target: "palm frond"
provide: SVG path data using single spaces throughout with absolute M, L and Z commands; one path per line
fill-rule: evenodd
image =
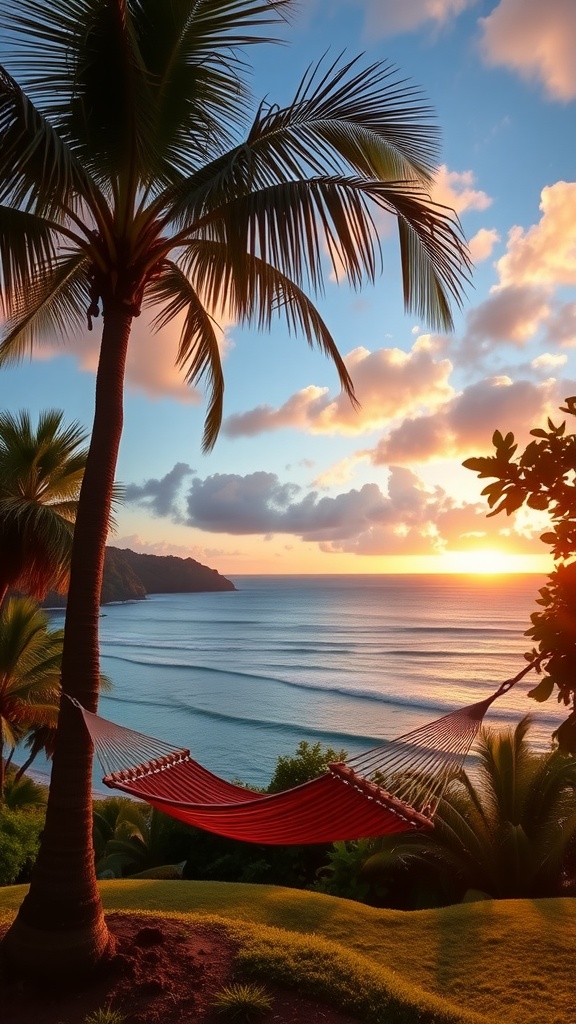
M 186 210 L 178 206 L 174 209 L 190 225 L 181 235 L 182 243 L 197 237 L 227 243 L 231 260 L 243 261 L 246 252 L 259 257 L 294 280 L 307 281 L 316 292 L 322 291 L 326 258 L 332 256 L 334 269 L 346 275 L 356 287 L 366 278 L 373 280 L 376 275 L 380 250 L 377 232 L 367 201 L 359 182 L 338 177 L 307 180 L 286 181 L 247 192 L 244 188 L 234 194 L 230 180 L 217 183 L 214 195 L 202 190 L 192 196 Z
M 185 370 L 185 378 L 188 383 L 195 384 L 206 379 L 208 402 L 202 446 L 204 452 L 213 448 L 222 420 L 224 388 L 224 380 L 216 328 L 213 320 L 193 285 L 176 264 L 167 262 L 160 277 L 150 286 L 147 300 L 152 304 L 160 303 L 163 308 L 153 322 L 157 330 L 163 328 L 175 317 L 183 313 L 184 319 L 177 357 L 177 365 Z
M 0 307 L 5 315 L 9 316 L 20 295 L 26 294 L 40 276 L 46 276 L 57 261 L 56 252 L 57 242 L 52 227 L 41 218 L 22 210 L 0 204 Z
M 292 103 L 282 108 L 267 104 L 260 107 L 247 140 L 255 160 L 276 169 L 282 176 L 315 175 L 354 173 L 378 180 L 408 180 L 415 177 L 430 181 L 438 161 L 439 147 L 439 130 L 432 120 L 432 109 L 423 99 L 421 91 L 400 78 L 394 66 L 380 61 L 361 68 L 359 56 L 346 62 L 340 57 L 329 66 L 324 58 L 309 68 L 301 82 Z
M 353 383 L 332 336 L 314 304 L 294 282 L 265 261 L 246 253 L 240 267 L 229 259 L 226 246 L 213 242 L 200 242 L 191 244 L 181 255 L 182 270 L 171 263 L 168 271 L 149 288 L 148 298 L 149 304 L 159 303 L 165 306 L 156 319 L 156 327 L 166 326 L 176 315 L 186 312 L 186 320 L 181 337 L 177 363 L 186 369 L 186 381 L 196 384 L 209 371 L 209 404 L 202 450 L 207 451 L 213 447 L 220 428 L 224 385 L 218 347 L 213 322 L 208 310 L 227 308 L 237 320 L 255 325 L 261 330 L 269 330 L 275 317 L 283 318 L 290 332 L 302 333 L 311 347 L 316 346 L 332 360 L 338 373 L 341 386 L 352 402 L 356 404 Z
M 85 204 L 92 200 L 98 206 L 95 184 L 62 136 L 35 106 L 30 98 L 4 68 L 0 67 L 0 134 L 2 141 L 0 152 L 0 203 L 9 202 L 15 208 L 41 214 L 51 220 L 60 220 L 77 205 L 79 195 Z
M 470 264 L 468 252 L 458 224 L 450 210 L 431 201 L 425 187 L 417 181 L 380 182 L 366 179 L 334 176 L 301 181 L 287 181 L 248 192 L 243 187 L 234 194 L 235 183 L 230 175 L 215 173 L 212 189 L 206 181 L 195 193 L 182 198 L 174 209 L 180 222 L 190 226 L 177 237 L 182 241 L 195 235 L 229 242 L 231 260 L 247 251 L 259 256 L 296 281 L 308 279 L 315 291 L 321 290 L 327 251 L 337 275 L 345 274 L 354 287 L 359 287 L 365 279 L 374 280 L 380 259 L 380 244 L 373 214 L 378 206 L 398 219 L 405 307 L 436 328 L 450 329 L 452 325 L 451 299 L 461 305 L 463 288 Z
M 45 264 L 30 277 L 27 288 L 21 287 L 14 291 L 8 312 L 3 338 L 0 342 L 0 366 L 18 362 L 38 342 L 51 341 L 64 335 L 73 335 L 86 321 L 86 311 L 90 303 L 89 290 L 89 275 L 90 261 L 82 252 L 56 256 L 49 264 Z
M 398 183 L 370 190 L 374 199 L 382 209 L 394 215 L 397 219 L 400 246 L 404 301 L 405 308 L 414 313 L 434 329 L 453 330 L 451 301 L 461 308 L 463 299 L 463 287 L 469 283 L 470 257 L 460 226 L 450 209 L 433 202 L 417 188 Z
M 187 2 L 171 3 L 168 8 L 162 0 L 147 3 L 146 18 L 139 23 L 138 44 L 147 69 L 154 82 L 156 129 L 161 151 L 168 163 L 187 175 L 216 153 L 231 145 L 233 130 L 246 123 L 250 102 L 250 93 L 245 80 L 245 63 L 239 55 L 241 49 L 250 44 L 274 41 L 259 31 L 264 25 L 281 21 L 292 0 L 273 3 L 250 0 L 209 0 L 191 5 Z

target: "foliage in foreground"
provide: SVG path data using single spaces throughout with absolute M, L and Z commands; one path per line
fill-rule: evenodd
M 544 673 L 544 678 L 528 695 L 540 702 L 548 700 L 556 689 L 558 702 L 571 709 L 567 718 L 553 734 L 562 750 L 576 756 L 576 571 L 576 433 L 566 432 L 566 421 L 556 425 L 548 418 L 547 429 L 535 428 L 530 433 L 534 438 L 519 455 L 513 432 L 503 434 L 497 429 L 492 436 L 495 455 L 469 458 L 462 464 L 482 477 L 493 480 L 483 490 L 490 508 L 489 517 L 504 511 L 509 517 L 524 505 L 531 509 L 548 513 L 552 528 L 542 534 L 540 539 L 550 547 L 556 565 L 536 602 L 542 609 L 531 614 L 531 626 L 525 633 L 538 645 L 525 655 L 527 661 Z M 569 397 L 560 411 L 576 417 L 576 397 Z
M 502 899 L 571 895 L 576 892 L 576 761 L 556 750 L 541 755 L 530 748 L 527 737 L 530 722 L 527 716 L 512 730 L 483 729 L 477 743 L 478 764 L 467 771 L 462 771 L 449 787 L 439 805 L 433 832 L 415 832 L 369 840 L 334 844 L 327 867 L 322 870 L 317 889 L 332 895 L 346 896 L 376 905 L 412 909 L 456 903 L 471 896 Z

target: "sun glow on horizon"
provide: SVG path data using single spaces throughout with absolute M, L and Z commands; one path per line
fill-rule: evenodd
M 534 556 L 519 555 L 510 553 L 494 548 L 467 550 L 446 552 L 442 557 L 443 571 L 450 573 L 492 575 L 534 571 Z

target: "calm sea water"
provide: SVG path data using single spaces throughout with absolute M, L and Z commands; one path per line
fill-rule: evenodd
M 489 694 L 503 681 L 523 668 L 522 653 L 531 646 L 524 635 L 542 577 L 520 575 L 505 577 L 421 576 L 232 576 L 238 591 L 212 594 L 155 595 L 142 602 L 107 606 L 101 619 L 102 670 L 113 680 L 113 691 L 101 698 L 100 713 L 120 724 L 191 748 L 194 757 L 219 774 L 257 785 L 268 783 L 279 754 L 293 753 L 300 740 L 323 743 L 355 754 Z M 511 725 L 530 710 L 536 717 L 531 741 L 544 750 L 561 715 L 555 703 L 539 705 L 525 697 L 533 683 L 531 677 L 496 702 L 487 720 L 490 724 Z

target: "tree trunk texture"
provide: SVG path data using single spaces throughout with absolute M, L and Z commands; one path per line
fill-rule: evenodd
M 28 976 L 67 980 L 89 973 L 111 948 L 111 939 L 104 918 L 95 874 L 92 840 L 92 746 L 78 710 L 64 696 L 61 702 L 45 827 L 28 895 L 5 938 L 2 951 L 13 969 Z M 123 389 L 126 355 L 133 314 L 116 305 L 105 312 L 97 379 L 93 429 L 74 530 L 62 665 L 62 693 L 77 699 L 91 711 L 97 710 L 100 671 L 98 635 L 100 593 L 116 465 L 123 424 Z

